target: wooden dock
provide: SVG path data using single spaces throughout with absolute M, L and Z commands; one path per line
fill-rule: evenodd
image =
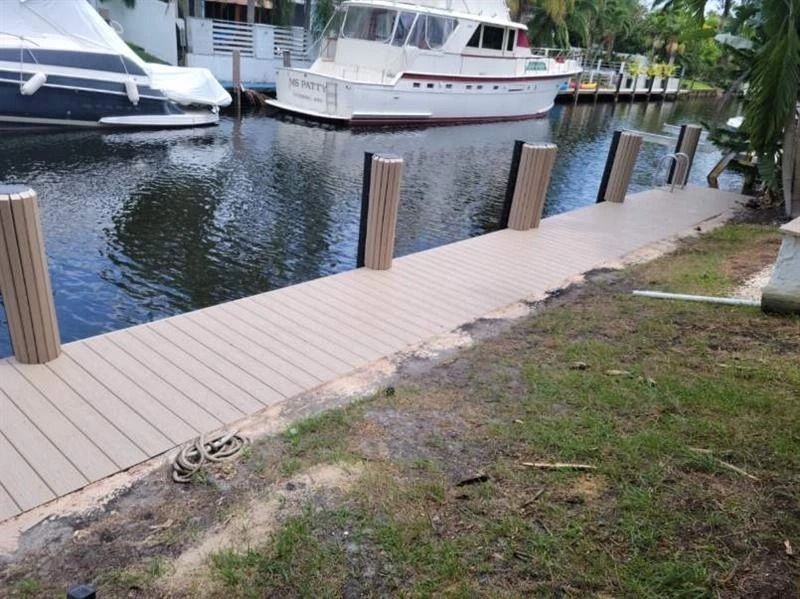
M 566 280 L 657 241 L 668 238 L 731 209 L 743 197 L 736 194 L 692 187 L 678 191 L 654 190 L 629 196 L 625 203 L 603 203 L 544 219 L 539 228 L 527 231 L 504 230 L 397 259 L 390 271 L 359 269 L 65 345 L 61 357 L 44 365 L 24 365 L 12 359 L 0 360 L 0 522 L 160 454 L 204 432 L 215 430 L 340 377 L 372 362 L 470 322 L 491 311 L 558 287 Z

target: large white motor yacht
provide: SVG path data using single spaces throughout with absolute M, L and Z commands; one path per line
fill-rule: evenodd
M 519 120 L 543 115 L 552 107 L 559 88 L 581 70 L 577 62 L 533 55 L 529 47 L 525 26 L 511 21 L 505 0 L 424 0 L 401 2 L 381 0 L 347 0 L 339 6 L 320 40 L 320 54 L 309 69 L 285 68 L 277 70 L 276 99 L 269 103 L 280 109 L 313 118 L 355 125 L 417 124 Z
M 231 97 L 206 69 L 192 69 L 147 63 L 140 59 L 85 0 L 0 0 L 0 129 L 61 126 L 102 127 L 139 127 L 162 128 L 203 126 L 217 123 L 219 107 L 231 104 Z

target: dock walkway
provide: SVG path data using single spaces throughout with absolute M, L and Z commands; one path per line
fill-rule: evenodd
M 0 522 L 167 451 L 177 445 L 306 392 L 384 357 L 464 324 L 494 310 L 560 286 L 566 280 L 657 241 L 674 236 L 728 210 L 744 197 L 736 194 L 692 187 L 673 193 L 658 189 L 629 196 L 624 204 L 602 203 L 544 219 L 538 229 L 523 231 L 503 230 L 397 259 L 390 271 L 375 271 L 362 268 L 65 345 L 61 357 L 45 365 L 23 365 L 12 359 L 0 360 Z

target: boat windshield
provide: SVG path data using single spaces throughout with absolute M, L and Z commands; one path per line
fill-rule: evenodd
M 347 7 L 342 30 L 342 37 L 347 38 L 388 43 L 392 37 L 396 20 L 398 15 L 398 11 L 385 8 L 353 5 Z
M 433 15 L 420 14 L 408 39 L 407 45 L 416 47 L 422 49 L 439 49 L 446 43 L 450 36 L 457 27 L 458 23 L 457 19 Z

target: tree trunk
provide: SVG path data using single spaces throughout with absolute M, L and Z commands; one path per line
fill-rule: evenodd
M 795 171 L 796 159 L 795 159 L 797 135 L 797 130 L 796 107 L 793 106 L 786 118 L 784 129 L 784 133 L 782 153 L 782 187 L 786 216 L 792 216 L 793 211 L 798 208 L 793 206 L 794 192 L 794 184 L 797 178 Z

